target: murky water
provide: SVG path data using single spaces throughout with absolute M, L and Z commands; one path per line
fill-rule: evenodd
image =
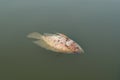
M 35 1 L 29 0 L 1 0 L 0 3 L 0 80 L 44 80 L 48 79 L 55 80 L 77 80 L 75 79 L 82 80 L 120 80 L 120 23 L 120 0 L 88 0 L 33 0 Z M 31 40 L 26 38 L 26 35 L 35 31 L 42 33 L 47 32 L 51 33 L 60 32 L 65 34 L 74 40 L 82 46 L 85 50 L 85 54 L 77 55 L 70 55 L 60 54 L 50 51 L 44 49 L 34 44 L 33 44 Z

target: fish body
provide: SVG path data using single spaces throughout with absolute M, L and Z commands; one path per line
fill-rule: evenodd
M 52 34 L 48 33 L 41 34 L 37 32 L 32 32 L 34 33 L 30 33 L 27 37 L 29 38 L 33 38 L 38 40 L 34 41 L 34 43 L 46 49 L 57 52 L 69 54 L 82 53 L 84 52 L 82 48 L 74 41 L 65 35 L 61 33 Z

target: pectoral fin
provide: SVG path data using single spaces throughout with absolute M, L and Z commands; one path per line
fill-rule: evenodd
M 41 40 L 36 40 L 38 41 L 34 41 L 34 43 L 43 48 L 48 49 L 46 50 L 51 50 L 57 52 L 59 51 L 57 50 L 46 43 L 45 41 Z

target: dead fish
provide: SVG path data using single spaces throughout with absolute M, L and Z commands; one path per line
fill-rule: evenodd
M 56 34 L 47 33 L 41 34 L 37 32 L 34 32 L 27 35 L 28 38 L 38 39 L 35 41 L 33 41 L 34 43 L 48 50 L 54 51 L 57 52 L 69 54 L 84 53 L 84 50 L 79 46 L 81 45 L 79 45 L 74 41 L 65 35 L 61 33 L 54 33 Z

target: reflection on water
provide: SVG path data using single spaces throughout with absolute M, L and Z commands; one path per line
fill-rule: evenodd
M 2 0 L 0 3 L 0 10 L 1 8 L 0 17 L 0 37 L 1 35 L 0 44 L 0 64 L 1 62 L 0 70 L 0 80 L 21 80 L 48 79 L 53 79 L 57 80 L 66 79 L 72 80 L 78 78 L 78 79 L 87 80 L 119 80 L 120 67 L 119 63 L 120 59 L 119 49 L 120 39 L 119 35 L 120 33 L 120 14 L 119 5 L 120 1 L 116 0 L 112 1 L 102 0 L 101 1 L 97 0 L 89 0 L 91 1 L 83 0 L 76 0 L 72 1 L 60 0 L 41 1 L 37 0 L 31 1 L 33 0 L 26 0 L 18 1 L 14 0 L 10 1 L 6 0 Z M 28 39 L 26 37 L 27 34 L 34 31 L 43 33 L 45 32 L 54 33 L 59 32 L 64 33 L 70 37 L 82 46 L 85 50 L 85 54 L 79 55 L 72 55 L 58 54 L 54 52 L 48 51 L 35 45 Z

